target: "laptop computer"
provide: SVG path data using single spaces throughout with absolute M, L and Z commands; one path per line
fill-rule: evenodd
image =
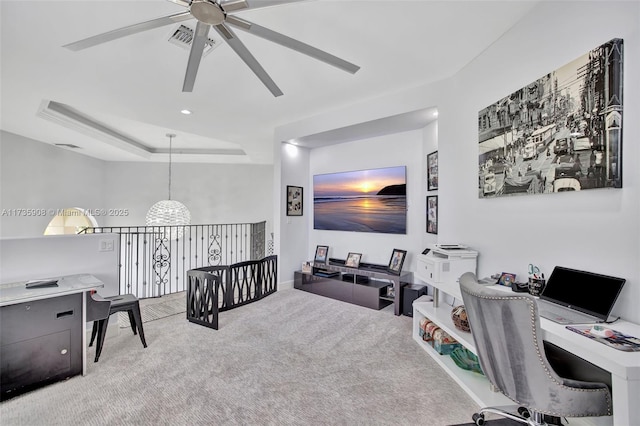
M 606 322 L 626 280 L 625 279 L 562 267 L 556 266 L 547 281 L 538 301 L 538 308 L 540 316 L 561 324 L 578 324 Z

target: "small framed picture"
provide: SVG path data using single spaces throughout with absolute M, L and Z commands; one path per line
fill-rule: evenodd
M 393 283 L 392 285 L 389 285 L 386 290 L 386 296 L 388 297 L 395 298 L 395 291 Z
M 359 266 L 362 254 L 359 253 L 355 253 L 349 252 L 345 264 L 345 266 L 353 268 L 358 268 Z
M 407 251 L 406 250 L 394 249 L 391 256 L 387 269 L 388 272 L 393 274 L 400 275 Z
M 287 193 L 287 197 L 286 216 L 303 216 L 303 188 L 298 186 L 289 186 L 288 184 L 286 192 Z
M 510 287 L 513 282 L 515 282 L 516 276 L 516 274 L 510 273 L 502 272 L 499 279 L 498 280 L 498 284 Z
M 312 266 L 311 262 L 304 262 L 302 265 L 302 272 L 305 273 L 311 273 L 312 271 Z
M 427 176 L 428 190 L 430 191 L 438 189 L 438 151 L 435 151 L 427 155 Z
M 327 262 L 327 258 L 328 252 L 329 247 L 327 246 L 318 245 L 316 249 L 314 260 L 314 262 L 326 263 Z
M 426 223 L 426 233 L 437 234 L 438 232 L 438 196 L 427 196 L 426 199 L 427 218 Z

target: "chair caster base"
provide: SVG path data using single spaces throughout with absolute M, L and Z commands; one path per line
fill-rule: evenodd
M 483 426 L 485 423 L 484 414 L 480 413 L 474 413 L 472 416 L 472 420 L 474 421 L 475 425 L 479 426 Z

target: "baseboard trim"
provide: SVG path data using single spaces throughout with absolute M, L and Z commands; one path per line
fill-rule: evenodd
M 278 285 L 278 289 L 281 290 L 293 289 L 294 287 L 294 281 L 292 280 L 288 280 L 290 281 L 280 282 Z

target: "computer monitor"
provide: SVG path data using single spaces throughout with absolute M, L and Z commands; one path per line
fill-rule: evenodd
M 539 298 L 586 313 L 606 321 L 617 299 L 626 280 L 625 279 L 562 267 L 556 265 Z

